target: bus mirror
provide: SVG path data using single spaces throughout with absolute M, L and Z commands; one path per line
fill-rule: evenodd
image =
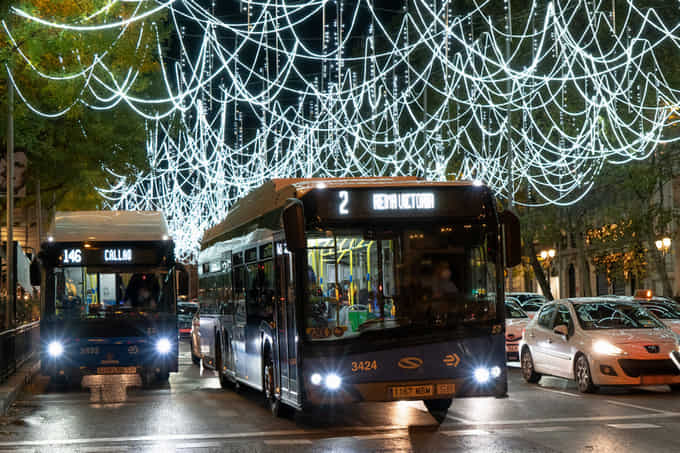
M 521 263 L 521 247 L 520 224 L 518 217 L 510 211 L 506 210 L 500 213 L 501 222 L 503 223 L 506 266 L 511 267 L 515 266 Z
M 40 263 L 37 259 L 33 259 L 30 264 L 30 282 L 32 286 L 41 286 L 41 270 Z
M 301 201 L 297 199 L 291 199 L 289 205 L 285 207 L 282 213 L 282 220 L 288 249 L 293 250 L 303 249 L 305 246 L 305 226 L 303 206 Z

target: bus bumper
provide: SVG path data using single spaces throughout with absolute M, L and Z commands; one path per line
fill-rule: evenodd
M 507 395 L 507 382 L 505 374 L 482 384 L 472 379 L 450 379 L 406 381 L 348 383 L 335 390 L 330 390 L 322 386 L 307 385 L 305 389 L 305 402 L 314 405 L 338 405 L 362 402 L 381 402 L 436 399 L 444 399 L 464 397 L 477 397 L 484 396 L 503 397 Z

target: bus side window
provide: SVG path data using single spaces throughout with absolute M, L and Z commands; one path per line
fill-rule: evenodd
M 261 284 L 260 303 L 260 309 L 263 316 L 269 318 L 273 317 L 274 309 L 274 300 L 275 296 L 274 279 L 274 268 L 272 260 L 270 259 L 259 264 L 260 277 L 259 279 Z
M 246 266 L 245 291 L 245 295 L 247 310 L 248 314 L 256 314 L 258 310 L 259 283 L 258 280 L 258 266 L 255 262 Z

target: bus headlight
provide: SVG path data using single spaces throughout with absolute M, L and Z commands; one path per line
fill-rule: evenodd
M 311 383 L 316 386 L 318 386 L 321 384 L 322 380 L 322 376 L 318 373 L 313 373 L 310 378 Z
M 477 382 L 481 384 L 487 383 L 489 381 L 490 377 L 490 373 L 488 369 L 484 367 L 481 367 L 474 370 L 474 377 Z
M 156 346 L 157 352 L 164 355 L 170 352 L 171 348 L 171 344 L 169 340 L 166 338 L 162 338 L 157 341 Z
M 332 390 L 336 390 L 340 387 L 341 383 L 341 379 L 338 375 L 334 374 L 328 374 L 326 377 L 325 381 L 325 385 L 327 389 Z
M 501 374 L 501 368 L 497 366 L 495 366 L 491 368 L 490 372 L 492 377 L 494 378 L 498 378 Z
M 55 358 L 60 356 L 63 354 L 63 350 L 64 350 L 63 346 L 60 342 L 56 341 L 53 341 L 48 344 L 48 348 L 47 349 L 50 356 Z

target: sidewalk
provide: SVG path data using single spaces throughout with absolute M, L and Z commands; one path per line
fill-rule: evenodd
M 36 354 L 35 358 L 29 360 L 13 375 L 4 383 L 0 385 L 0 416 L 5 415 L 7 411 L 23 388 L 40 370 L 40 363 Z

